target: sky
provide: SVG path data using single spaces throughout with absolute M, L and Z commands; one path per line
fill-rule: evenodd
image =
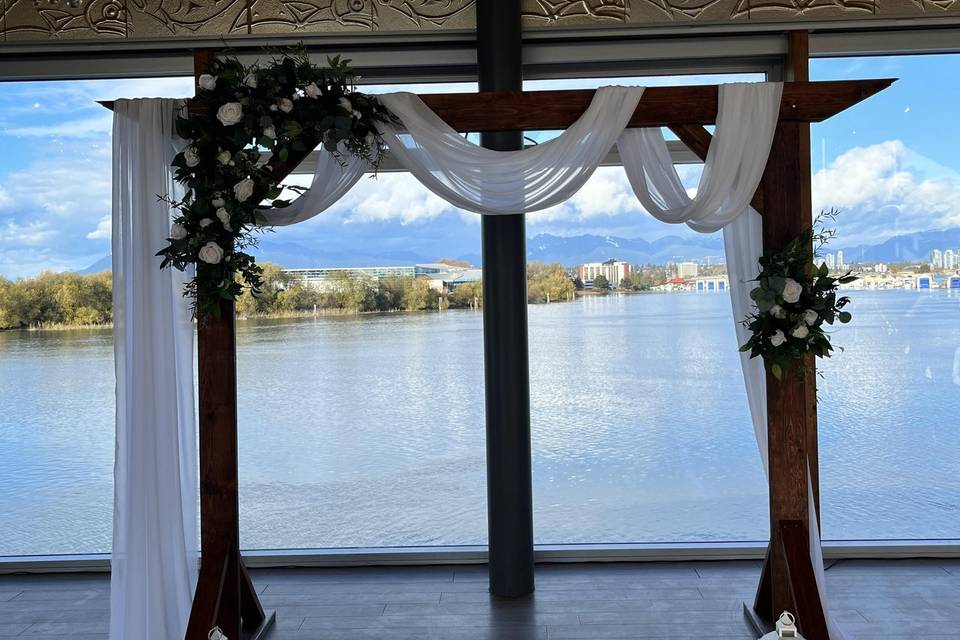
M 839 246 L 881 242 L 893 235 L 960 226 L 960 163 L 955 152 L 960 133 L 951 119 L 960 100 L 960 87 L 949 80 L 960 72 L 960 55 L 813 60 L 810 70 L 814 80 L 890 77 L 901 78 L 892 88 L 812 129 L 814 209 L 839 207 Z M 43 270 L 77 270 L 97 262 L 110 253 L 110 113 L 95 103 L 99 99 L 152 96 L 181 97 L 192 93 L 191 78 L 0 83 L 0 218 L 0 276 L 27 277 Z M 306 246 L 351 246 L 418 247 L 441 256 L 479 252 L 479 215 L 457 211 L 404 174 L 382 174 L 374 179 L 362 180 L 338 205 L 308 222 L 269 234 L 264 243 Z M 693 232 L 653 220 L 638 204 L 620 168 L 600 168 L 582 190 L 563 205 L 528 215 L 528 236 L 544 233 L 567 235 L 591 234 L 650 239 Z M 688 84 L 759 80 L 756 76 L 690 76 L 679 78 L 611 78 L 599 80 L 527 82 L 526 89 L 591 87 L 603 84 Z M 374 92 L 390 90 L 435 91 L 473 91 L 472 84 L 368 88 Z M 683 166 L 679 171 L 692 194 L 699 178 L 698 166 Z

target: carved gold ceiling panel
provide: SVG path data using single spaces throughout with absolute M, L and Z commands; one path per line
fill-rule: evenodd
M 195 36 L 298 33 L 472 29 L 475 25 L 475 0 L 0 0 L 0 34 L 6 42 L 77 40 L 105 40 L 153 38 L 191 38 Z M 960 17 L 960 0 L 522 0 L 524 25 L 529 28 L 597 26 L 789 21 L 882 17 Z

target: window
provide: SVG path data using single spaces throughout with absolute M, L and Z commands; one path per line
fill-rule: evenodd
M 0 555 L 109 552 L 112 534 L 114 422 L 114 377 L 112 335 L 108 326 L 85 326 L 110 321 L 110 274 L 110 247 L 111 115 L 94 100 L 148 94 L 189 95 L 193 79 L 5 83 L 0 86 L 0 143 L 5 150 L 0 161 L 0 329 L 44 323 L 45 331 L 0 331 L 0 387 L 3 398 L 0 429 Z
M 955 461 L 960 453 L 960 434 L 955 423 L 960 410 L 960 296 L 957 255 L 960 251 L 960 168 L 950 127 L 960 92 L 952 81 L 960 69 L 960 55 L 819 59 L 811 63 L 812 80 L 876 77 L 900 78 L 890 89 L 812 129 L 814 210 L 837 208 L 840 212 L 835 226 L 838 234 L 824 256 L 840 270 L 850 269 L 861 278 L 849 291 L 854 322 L 837 332 L 836 343 L 845 349 L 820 367 L 822 377 L 818 383 L 823 526 L 825 539 L 960 539 L 960 522 L 956 517 L 956 497 L 960 491 Z
M 528 255 L 531 260 L 560 261 L 577 275 L 607 260 L 623 262 L 635 281 L 605 292 L 589 285 L 575 303 L 530 306 L 530 343 L 536 539 L 538 543 L 612 543 L 762 540 L 768 535 L 766 486 L 747 407 L 729 299 L 726 292 L 722 234 L 697 235 L 684 226 L 661 223 L 642 211 L 620 167 L 600 168 L 583 189 L 564 205 L 528 216 Z M 749 74 L 527 82 L 525 89 L 588 88 L 609 84 L 646 85 L 707 84 L 763 80 L 763 74 Z M 702 165 L 677 165 L 687 188 L 695 189 Z

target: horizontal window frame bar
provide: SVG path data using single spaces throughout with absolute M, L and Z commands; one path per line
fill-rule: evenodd
M 288 567 L 315 568 L 382 566 L 410 566 L 460 564 L 483 564 L 487 562 L 487 547 L 482 545 L 466 546 L 263 550 L 243 551 L 246 567 L 259 569 Z M 767 541 L 746 542 L 682 543 L 535 545 L 535 562 L 540 563 L 680 562 L 711 561 L 762 560 L 766 553 Z M 824 541 L 823 550 L 825 560 L 932 558 L 960 558 L 960 540 L 902 540 L 862 541 Z M 0 556 L 0 574 L 30 573 L 110 572 L 110 554 L 73 554 L 68 555 Z
M 960 19 L 918 19 L 807 22 L 800 24 L 777 23 L 695 26 L 618 27 L 567 29 L 531 29 L 524 32 L 523 59 L 526 80 L 597 77 L 765 72 L 781 61 L 788 50 L 783 31 L 789 27 L 809 29 L 811 57 L 903 55 L 960 52 Z M 302 42 L 319 58 L 335 52 L 351 59 L 366 83 L 477 82 L 475 34 L 471 31 L 445 31 L 437 33 L 304 34 L 287 38 L 249 36 L 230 39 L 231 50 L 247 61 L 263 56 L 262 45 L 280 46 Z M 192 46 L 222 47 L 222 41 L 203 38 L 189 41 L 163 40 L 100 41 L 93 43 L 7 43 L 0 47 L 0 81 L 53 80 L 188 76 L 193 74 Z

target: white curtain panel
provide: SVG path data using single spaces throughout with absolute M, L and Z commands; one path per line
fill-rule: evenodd
M 589 107 L 577 121 L 556 138 L 523 150 L 497 151 L 484 148 L 470 142 L 441 119 L 413 93 L 384 94 L 379 99 L 403 124 L 381 126 L 390 151 L 424 186 L 458 208 L 488 215 L 524 213 L 545 209 L 567 200 L 583 186 L 609 151 L 629 121 L 643 93 L 643 88 L 611 86 L 598 88 Z
M 188 300 L 182 294 L 190 274 L 171 269 L 161 270 L 157 251 L 166 245 L 171 222 L 171 207 L 157 199 L 157 194 L 176 194 L 177 188 L 170 165 L 174 157 L 174 118 L 183 101 L 164 99 L 117 100 L 114 107 L 112 237 L 114 337 L 116 380 L 116 434 L 110 640 L 168 640 L 184 636 L 197 577 L 197 463 L 193 371 L 193 324 Z
M 623 132 L 618 143 L 618 150 L 630 183 L 644 208 L 658 220 L 671 223 L 685 223 L 698 232 L 711 233 L 722 228 L 746 210 L 763 174 L 779 115 L 783 83 L 736 83 L 720 85 L 716 131 L 709 149 L 695 198 L 689 198 L 683 186 L 672 179 L 676 175 L 660 129 L 649 128 L 630 129 Z

